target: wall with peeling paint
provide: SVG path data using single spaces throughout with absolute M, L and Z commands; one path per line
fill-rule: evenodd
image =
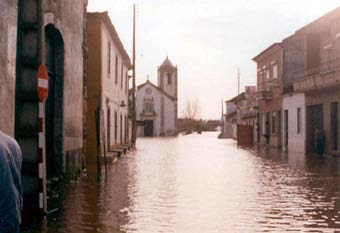
M 7 9 L 0 11 L 0 79 L 0 130 L 14 137 L 14 115 L 15 107 L 14 109 L 15 91 L 15 78 L 16 72 L 15 68 L 16 64 L 16 54 L 17 32 L 17 17 L 18 12 L 17 5 L 17 1 L 13 0 L 5 0 L 0 2 L 0 9 Z

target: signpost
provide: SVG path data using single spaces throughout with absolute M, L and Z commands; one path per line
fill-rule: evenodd
M 43 64 L 41 64 L 38 69 L 37 78 L 37 91 L 39 99 L 39 144 L 38 142 L 39 148 L 39 162 L 38 166 L 39 170 L 39 208 L 44 217 L 47 212 L 47 202 L 46 179 L 46 159 L 45 136 L 45 102 L 48 96 L 48 72 L 47 67 Z
M 48 72 L 47 67 L 43 64 L 41 65 L 40 65 L 38 69 L 37 80 L 37 86 L 38 96 L 40 100 L 40 102 L 44 102 L 43 103 L 47 100 L 48 94 Z

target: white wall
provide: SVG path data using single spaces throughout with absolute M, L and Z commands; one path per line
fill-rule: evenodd
M 175 109 L 174 106 L 174 102 L 170 99 L 166 97 L 164 97 L 164 132 L 166 136 L 172 136 L 176 133 L 175 130 L 174 114 Z
M 175 108 L 174 102 L 169 98 L 161 93 L 159 90 L 149 83 L 148 83 L 137 90 L 136 99 L 136 120 L 146 120 L 141 118 L 141 114 L 143 110 L 144 98 L 146 96 L 154 99 L 154 110 L 157 116 L 153 117 L 149 117 L 146 119 L 154 120 L 154 136 L 161 136 L 161 98 L 164 97 L 164 132 L 166 136 L 171 136 L 176 133 L 174 128 L 175 126 L 174 118 Z M 137 127 L 137 136 L 144 136 L 144 127 Z M 145 88 L 151 88 L 152 92 L 148 95 L 145 94 Z
M 233 102 L 226 102 L 226 115 L 230 114 L 231 113 L 236 111 L 237 107 L 235 103 Z
M 306 117 L 305 112 L 305 97 L 303 93 L 296 94 L 286 95 L 283 97 L 282 116 L 282 145 L 284 146 L 285 135 L 285 131 L 286 125 L 285 127 L 284 111 L 288 109 L 288 148 L 285 148 L 290 152 L 294 152 L 305 153 L 305 145 L 306 131 L 305 126 L 306 128 L 305 121 Z M 301 108 L 301 129 L 299 135 L 297 132 L 297 108 Z
M 168 72 L 164 72 L 163 75 L 163 77 L 160 77 L 163 79 L 164 87 L 164 91 L 170 95 L 173 96 L 175 96 L 175 72 Z M 168 84 L 168 74 L 170 73 L 171 77 L 171 84 Z
M 101 102 L 104 115 L 105 130 L 110 130 L 110 147 L 115 146 L 118 144 L 124 144 L 125 134 L 125 117 L 128 116 L 128 89 L 125 89 L 129 82 L 126 81 L 128 69 L 127 64 L 125 64 L 122 56 L 116 46 L 109 32 L 103 23 L 102 25 L 102 67 L 102 81 L 101 83 L 103 92 Z M 107 129 L 107 109 L 110 108 L 110 129 Z M 110 53 L 110 74 L 108 71 L 108 42 L 111 48 Z M 117 84 L 115 81 L 116 68 L 115 63 L 116 56 L 118 56 L 118 67 L 117 74 L 118 72 Z M 117 138 L 115 138 L 115 110 L 117 113 Z M 120 106 L 123 100 L 125 104 L 125 108 Z M 121 141 L 121 137 L 120 135 L 121 129 L 122 125 L 122 136 L 123 141 Z M 120 115 L 122 115 L 122 124 L 120 122 Z M 107 140 L 107 131 L 105 134 L 106 142 Z M 123 73 L 121 67 L 123 64 Z
M 238 124 L 234 123 L 232 125 L 232 136 L 235 140 L 237 137 L 237 125 Z

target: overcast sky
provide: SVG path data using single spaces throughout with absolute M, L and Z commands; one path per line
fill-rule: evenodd
M 340 6 L 339 0 L 237 0 L 106 0 L 89 0 L 88 11 L 108 11 L 111 19 L 128 53 L 132 55 L 132 6 L 135 1 L 137 5 L 137 58 L 136 63 L 137 85 L 146 81 L 148 75 L 151 81 L 157 84 L 157 68 L 168 55 L 173 64 L 177 64 L 178 68 L 179 96 L 179 116 L 181 116 L 187 99 L 198 99 L 201 107 L 201 119 L 218 119 L 221 114 L 221 99 L 226 100 L 231 98 L 237 94 L 237 68 L 240 67 L 241 77 L 241 91 L 245 85 L 256 85 L 256 65 L 251 59 L 274 42 L 280 42 L 300 28 L 326 13 Z

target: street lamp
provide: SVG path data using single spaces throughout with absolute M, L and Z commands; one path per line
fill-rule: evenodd
M 126 105 L 124 101 L 125 100 L 122 100 L 120 106 L 121 107 L 123 108 L 127 106 Z

